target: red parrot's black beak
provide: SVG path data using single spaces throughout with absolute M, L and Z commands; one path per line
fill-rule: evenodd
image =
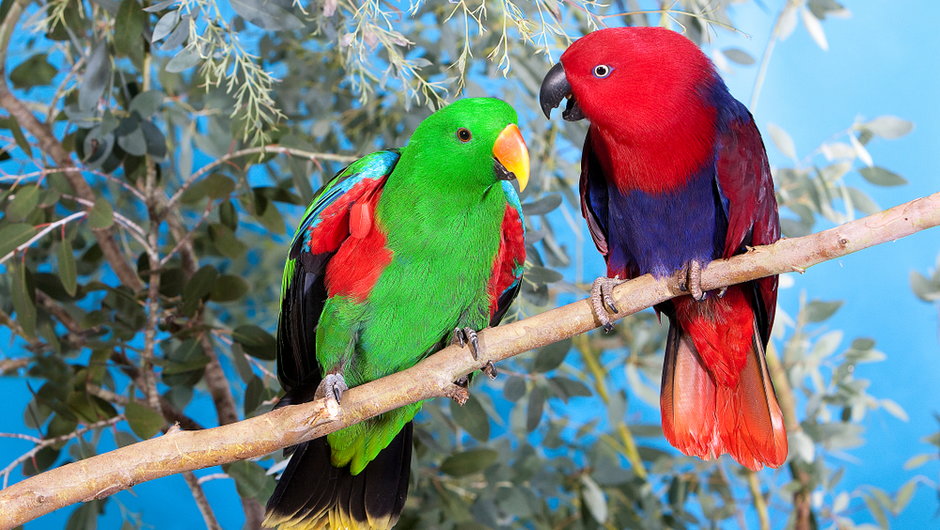
M 576 121 L 586 118 L 573 94 L 571 85 L 568 81 L 562 64 L 559 62 L 553 66 L 545 76 L 541 85 L 539 97 L 541 109 L 546 117 L 550 119 L 550 114 L 552 109 L 559 106 L 562 100 L 567 97 L 568 99 L 566 107 L 562 115 L 566 121 Z

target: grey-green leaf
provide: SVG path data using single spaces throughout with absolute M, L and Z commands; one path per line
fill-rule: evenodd
M 489 440 L 490 434 L 490 425 L 488 416 L 478 401 L 472 397 L 462 407 L 452 400 L 450 403 L 451 414 L 455 422 L 471 435 L 472 437 L 481 442 L 485 442 Z
M 13 223 L 0 226 L 0 257 L 4 257 L 11 252 L 34 236 L 38 232 L 33 226 L 23 223 Z
M 25 264 L 19 263 L 14 266 L 14 277 L 12 287 L 12 301 L 17 320 L 25 335 L 30 338 L 36 337 L 36 309 L 32 291 L 28 286 Z
M 169 61 L 166 66 L 166 71 L 172 73 L 177 73 L 182 72 L 197 65 L 202 60 L 200 54 L 189 48 L 184 48 Z
M 755 63 L 755 59 L 747 52 L 742 49 L 734 47 L 723 49 L 722 52 L 729 60 L 742 65 L 751 65 Z
M 534 367 L 534 372 L 544 373 L 552 370 L 558 367 L 564 360 L 571 347 L 571 339 L 566 339 L 541 348 L 535 360 Z
M 862 175 L 865 179 L 873 184 L 880 186 L 897 186 L 907 184 L 908 181 L 899 175 L 886 169 L 876 166 L 864 167 L 859 170 Z
M 149 90 L 140 93 L 135 96 L 131 102 L 128 110 L 132 112 L 138 112 L 142 118 L 146 118 L 156 113 L 163 101 L 164 96 L 162 92 L 157 90 Z
M 88 220 L 90 228 L 95 229 L 102 229 L 110 227 L 113 223 L 113 210 L 109 202 L 104 197 L 98 197 L 88 215 Z
M 246 353 L 254 357 L 265 360 L 273 360 L 275 357 L 276 344 L 273 336 L 263 329 L 255 325 L 248 324 L 236 327 L 233 332 L 233 340 L 240 344 Z
M 95 108 L 110 81 L 111 62 L 106 41 L 101 41 L 94 47 L 87 60 L 85 72 L 79 85 L 79 108 L 83 110 Z
M 581 476 L 581 480 L 583 487 L 581 492 L 586 506 L 591 515 L 598 523 L 603 524 L 606 522 L 608 513 L 607 501 L 603 492 L 594 480 L 586 474 Z
M 125 407 L 125 416 L 131 428 L 136 435 L 142 439 L 149 439 L 157 433 L 165 423 L 163 416 L 148 407 L 131 400 Z
M 71 296 L 75 295 L 77 287 L 77 275 L 76 264 L 72 247 L 70 240 L 66 238 L 62 240 L 58 246 L 57 257 L 59 278 L 66 292 Z
M 895 116 L 885 115 L 876 118 L 864 124 L 864 127 L 880 137 L 887 139 L 896 139 L 906 135 L 912 131 L 913 127 L 913 123 Z
M 28 185 L 17 188 L 13 199 L 5 211 L 11 220 L 18 221 L 25 220 L 35 209 L 38 204 L 40 195 L 40 188 L 35 185 Z
M 457 477 L 463 477 L 484 470 L 498 460 L 499 454 L 495 450 L 483 448 L 479 448 L 452 455 L 445 459 L 441 465 L 441 471 L 449 475 Z
M 305 28 L 303 22 L 292 13 L 272 0 L 233 0 L 229 3 L 237 13 L 249 22 L 266 30 L 276 31 L 289 30 L 297 30 Z
M 844 301 L 831 301 L 831 302 L 816 300 L 812 300 L 806 307 L 806 317 L 809 322 L 821 322 L 826 320 L 832 316 L 842 305 Z

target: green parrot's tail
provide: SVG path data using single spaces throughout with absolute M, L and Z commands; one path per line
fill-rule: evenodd
M 297 446 L 267 505 L 264 527 L 277 527 L 284 530 L 319 529 L 387 529 L 396 523 L 404 506 L 409 484 L 413 426 L 409 421 L 388 446 L 357 475 L 350 474 L 349 467 L 338 468 L 331 465 L 331 451 L 325 436 Z

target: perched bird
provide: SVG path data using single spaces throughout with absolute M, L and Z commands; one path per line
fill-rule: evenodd
M 782 416 L 763 355 L 775 314 L 777 283 L 776 276 L 702 294 L 699 279 L 701 268 L 712 260 L 746 252 L 748 247 L 779 240 L 780 229 L 773 184 L 762 140 L 748 109 L 731 95 L 709 59 L 686 37 L 664 28 L 629 27 L 598 30 L 572 43 L 543 80 L 539 101 L 546 116 L 567 97 L 563 118 L 572 122 L 586 117 L 591 123 L 583 146 L 580 186 L 582 211 L 597 249 L 605 256 L 608 278 L 597 279 L 591 292 L 597 318 L 610 330 L 609 309 L 616 313 L 610 293 L 614 285 L 646 273 L 662 278 L 684 270 L 688 295 L 656 306 L 670 323 L 662 380 L 661 405 L 663 430 L 670 443 L 685 453 L 707 459 L 726 453 L 750 469 L 781 466 L 787 455 L 787 440 Z
M 325 397 L 335 409 L 344 390 L 411 367 L 454 339 L 476 346 L 475 331 L 498 323 L 519 291 L 525 258 L 523 217 L 517 194 L 509 180 L 516 179 L 522 189 L 528 181 L 529 159 L 513 107 L 495 98 L 462 99 L 433 113 L 417 127 L 405 148 L 375 152 L 349 165 L 317 193 L 294 236 L 282 280 L 282 300 L 277 337 L 278 378 L 286 393 L 279 406 Z M 265 525 L 283 528 L 389 528 L 397 522 L 408 492 L 412 446 L 412 420 L 422 405 L 417 402 L 297 446 L 267 505 Z

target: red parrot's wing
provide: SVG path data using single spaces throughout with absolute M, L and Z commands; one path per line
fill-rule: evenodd
M 746 251 L 746 247 L 773 243 L 780 238 L 780 226 L 772 178 L 761 136 L 749 112 L 740 103 L 737 116 L 728 119 L 718 139 L 717 168 L 717 183 L 728 224 L 722 256 L 726 258 Z M 756 280 L 757 310 L 759 328 L 764 341 L 768 340 L 774 317 L 777 292 L 777 276 Z
M 586 221 L 593 241 L 596 247 L 605 258 L 608 254 L 607 232 L 608 210 L 608 192 L 606 179 L 599 161 L 595 152 L 595 144 L 592 140 L 592 127 L 588 132 L 585 138 L 581 162 L 580 193 L 582 214 Z

